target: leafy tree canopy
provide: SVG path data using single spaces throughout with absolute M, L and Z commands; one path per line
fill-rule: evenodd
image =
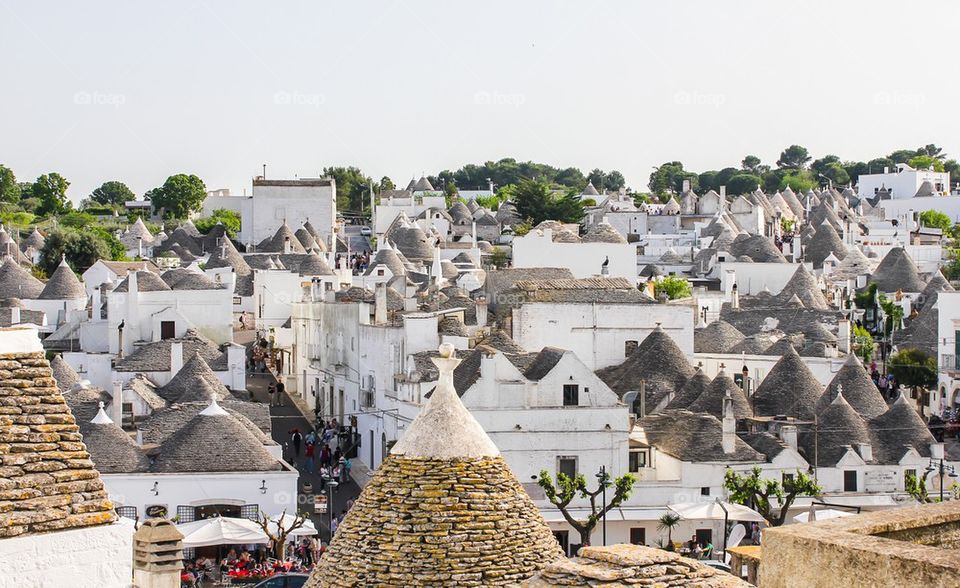
M 359 168 L 352 166 L 345 167 L 341 166 L 325 167 L 322 172 L 323 176 L 333 177 L 336 183 L 337 201 L 338 211 L 359 213 L 369 207 L 369 188 L 372 178 L 365 176 Z
M 590 538 L 593 530 L 602 519 L 605 513 L 620 506 L 631 494 L 636 478 L 633 474 L 627 473 L 613 480 L 609 473 L 598 479 L 597 489 L 589 490 L 585 476 L 578 473 L 573 479 L 563 473 L 557 473 L 555 482 L 546 470 L 542 470 L 538 479 L 538 484 L 543 490 L 548 500 L 557 508 L 568 523 L 581 534 L 581 545 L 590 545 Z M 570 504 L 577 497 L 588 500 L 590 513 L 585 520 L 576 519 L 571 513 Z M 606 505 L 597 504 L 597 498 L 602 494 L 604 489 L 613 487 L 612 496 Z
M 21 198 L 21 190 L 13 172 L 10 168 L 0 165 L 0 202 L 18 203 Z
M 937 360 L 918 348 L 905 348 L 890 356 L 888 364 L 888 369 L 894 376 L 899 383 L 914 388 L 931 388 L 937 385 Z
M 72 207 L 66 193 L 70 183 L 62 176 L 55 172 L 42 175 L 33 183 L 30 196 L 39 200 L 36 210 L 37 214 L 47 216 L 61 214 Z
M 65 254 L 68 263 L 76 273 L 81 273 L 100 259 L 124 260 L 125 256 L 122 244 L 106 230 L 96 226 L 81 229 L 63 228 L 52 231 L 47 237 L 40 253 L 39 267 L 48 275 L 52 275 Z
M 819 496 L 823 491 L 813 478 L 798 469 L 791 480 L 782 481 L 774 479 L 761 479 L 762 470 L 758 465 L 748 474 L 742 474 L 727 468 L 724 477 L 724 487 L 730 494 L 730 501 L 744 505 L 750 505 L 767 520 L 771 526 L 781 526 L 785 521 L 789 510 L 797 496 Z
M 666 276 L 655 283 L 655 295 L 659 298 L 661 292 L 666 293 L 670 300 L 674 300 L 682 298 L 686 298 L 690 296 L 692 291 L 690 284 L 685 278 L 678 276 Z
M 777 162 L 778 167 L 785 169 L 796 170 L 800 170 L 805 169 L 811 158 L 807 149 L 798 145 L 792 145 L 782 151 Z
M 90 196 L 91 201 L 104 205 L 123 206 L 125 202 L 130 201 L 135 199 L 135 194 L 123 182 L 117 181 L 107 181 L 93 191 Z
M 163 212 L 164 218 L 171 218 L 180 219 L 187 218 L 191 212 L 199 212 L 206 197 L 206 185 L 197 175 L 177 174 L 167 178 L 163 185 L 147 192 L 146 197 L 151 200 L 155 212 Z
M 521 180 L 513 192 L 513 200 L 521 218 L 529 219 L 535 225 L 545 220 L 556 220 L 563 223 L 581 223 L 583 216 L 583 206 L 574 190 L 554 192 L 545 180 Z
M 762 183 L 761 178 L 755 175 L 746 173 L 741 173 L 732 177 L 727 184 L 728 193 L 733 194 L 745 194 L 755 191 Z
M 217 209 L 212 212 L 211 216 L 197 219 L 193 223 L 199 231 L 205 234 L 218 224 L 223 224 L 225 231 L 230 238 L 235 238 L 240 229 L 241 223 L 241 219 L 238 213 L 232 210 L 226 209 Z
M 926 170 L 932 168 L 937 172 L 944 172 L 944 162 L 929 155 L 917 155 L 909 160 L 907 164 L 911 167 L 918 170 Z
M 928 227 L 941 229 L 946 233 L 954 226 L 949 216 L 942 212 L 934 210 L 928 210 L 920 213 L 919 217 L 922 224 Z

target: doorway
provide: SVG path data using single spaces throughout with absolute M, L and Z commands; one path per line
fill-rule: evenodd
M 161 340 L 165 340 L 175 338 L 176 326 L 175 321 L 160 321 L 160 336 Z

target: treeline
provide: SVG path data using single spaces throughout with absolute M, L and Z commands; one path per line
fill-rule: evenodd
M 680 161 L 667 162 L 658 167 L 650 174 L 648 185 L 649 192 L 663 200 L 682 192 L 684 182 L 689 181 L 692 189 L 700 194 L 710 190 L 719 191 L 720 186 L 725 186 L 729 194 L 740 194 L 755 190 L 758 186 L 766 192 L 772 192 L 789 187 L 795 191 L 805 191 L 814 187 L 827 185 L 844 186 L 856 183 L 858 176 L 871 173 L 882 173 L 885 168 L 893 168 L 900 163 L 905 163 L 916 169 L 933 168 L 937 171 L 948 171 L 955 177 L 960 169 L 960 165 L 955 159 L 948 159 L 942 148 L 933 143 L 916 149 L 900 149 L 882 157 L 878 157 L 865 162 L 844 160 L 835 155 L 826 155 L 814 160 L 806 148 L 798 145 L 792 145 L 783 150 L 774 166 L 764 164 L 759 157 L 752 155 L 744 157 L 739 166 L 698 172 L 686 169 Z

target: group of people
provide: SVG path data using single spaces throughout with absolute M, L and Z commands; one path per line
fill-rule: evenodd
M 355 274 L 359 274 L 365 271 L 369 264 L 370 260 L 370 252 L 365 252 L 363 253 L 354 253 L 350 255 L 348 262 L 351 269 Z M 344 257 L 341 253 L 336 256 L 336 261 L 337 267 L 339 267 L 342 259 Z
M 304 435 L 298 427 L 290 430 L 290 442 L 293 452 L 293 459 L 295 463 L 301 459 L 301 451 L 303 454 L 302 465 L 306 472 L 311 474 L 318 472 L 324 482 L 329 479 L 334 479 L 341 483 L 345 482 L 349 477 L 352 464 L 351 459 L 343 454 L 339 444 L 338 432 L 340 427 L 335 418 L 327 422 L 320 421 L 316 430 L 310 430 Z M 335 448 L 331 449 L 331 443 L 335 444 Z
M 874 360 L 870 365 L 871 378 L 885 399 L 896 399 L 898 392 L 898 383 L 892 374 L 883 375 L 878 371 L 876 362 Z
M 260 579 L 283 573 L 309 573 L 315 563 L 326 548 L 314 538 L 303 538 L 303 540 L 287 543 L 284 560 L 272 559 L 265 546 L 259 546 L 255 549 L 241 549 L 238 555 L 236 548 L 230 548 L 227 554 L 218 560 L 202 556 L 184 562 L 184 567 L 181 573 L 181 586 L 192 588 L 200 586 L 207 582 L 218 582 L 222 583 L 228 579 Z

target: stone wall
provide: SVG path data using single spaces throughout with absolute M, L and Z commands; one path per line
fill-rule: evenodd
M 133 526 L 119 522 L 114 524 L 59 532 L 0 539 L 0 561 L 3 569 L 0 573 L 0 588 L 42 588 L 55 587 L 84 588 L 126 588 L 131 586 L 132 572 Z
M 328 552 L 322 557 L 307 586 L 311 588 L 367 585 L 386 586 L 512 586 L 533 575 L 549 562 L 561 557 L 560 548 L 537 508 L 525 493 L 502 457 L 473 459 L 410 458 L 393 455 L 381 466 L 339 528 Z

